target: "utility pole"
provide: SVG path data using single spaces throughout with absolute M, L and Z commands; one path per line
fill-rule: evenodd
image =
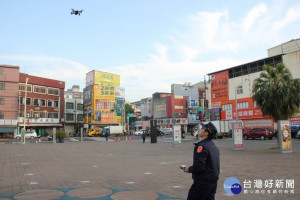
M 25 144 L 26 129 L 26 112 L 27 98 L 27 86 L 29 78 L 26 78 L 25 89 L 25 97 L 24 112 L 24 122 L 23 127 L 24 125 L 23 130 L 24 128 L 23 132 L 24 130 L 23 137 L 24 137 L 23 144 Z

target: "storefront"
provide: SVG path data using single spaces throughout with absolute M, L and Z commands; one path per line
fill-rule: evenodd
M 14 127 L 0 127 L 0 138 L 12 138 L 14 137 L 14 133 L 16 128 Z

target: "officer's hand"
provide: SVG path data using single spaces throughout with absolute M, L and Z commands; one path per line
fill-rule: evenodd
M 189 167 L 185 167 L 184 172 L 189 173 Z

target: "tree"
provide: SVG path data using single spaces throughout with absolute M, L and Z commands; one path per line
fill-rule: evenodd
M 283 63 L 279 63 L 274 67 L 266 65 L 263 68 L 264 71 L 260 74 L 260 77 L 254 80 L 253 91 L 253 98 L 257 103 L 261 107 L 263 114 L 267 114 L 272 116 L 275 121 L 282 120 L 288 120 L 288 118 L 293 116 L 298 109 L 300 104 L 300 79 L 293 79 L 293 78 L 289 70 Z
M 125 103 L 125 116 L 128 116 L 129 113 L 134 113 L 134 108 L 131 107 L 133 106 L 129 105 L 131 104 Z M 131 124 L 131 122 L 135 121 L 135 118 L 130 117 L 129 120 L 129 124 Z
M 261 107 L 263 114 L 271 115 L 276 122 L 279 120 L 288 120 L 288 118 L 293 116 L 298 109 L 300 104 L 300 79 L 293 79 L 293 78 L 289 70 L 283 63 L 279 63 L 274 67 L 266 65 L 263 68 L 264 71 L 260 74 L 260 77 L 254 80 L 253 91 L 253 98 L 257 103 Z M 279 149 L 279 137 L 277 137 L 277 146 Z

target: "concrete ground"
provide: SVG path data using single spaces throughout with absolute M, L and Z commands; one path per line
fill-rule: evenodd
M 191 174 L 184 173 L 178 166 L 184 164 L 188 165 L 192 164 L 193 141 L 187 142 L 177 145 L 167 142 L 158 141 L 158 143 L 151 144 L 148 137 L 144 145 L 141 140 L 125 141 L 116 142 L 112 140 L 106 142 L 102 140 L 96 141 L 56 143 L 28 143 L 24 145 L 19 143 L 9 144 L 0 143 L 0 199 L 131 199 L 186 199 L 189 188 L 192 183 Z M 220 150 L 221 162 L 221 172 L 217 190 L 216 199 L 300 199 L 300 152 L 297 148 L 293 153 L 281 154 L 276 150 L 269 150 L 269 146 L 262 148 L 250 147 L 237 151 L 232 150 L 232 144 L 225 140 L 214 140 Z M 224 180 L 230 177 L 238 178 L 243 189 L 239 195 L 231 195 L 225 192 L 223 188 Z M 262 183 L 261 188 L 254 188 L 259 186 L 260 179 Z M 265 188 L 265 181 L 269 180 L 266 185 L 270 188 Z M 273 184 L 269 185 L 272 179 Z

